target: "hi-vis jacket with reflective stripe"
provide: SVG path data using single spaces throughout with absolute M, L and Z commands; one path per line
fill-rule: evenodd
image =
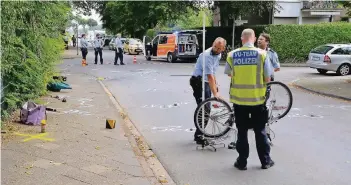
M 241 47 L 231 52 L 232 56 L 231 62 L 227 61 L 230 66 L 232 70 L 233 75 L 231 80 L 230 97 L 230 101 L 235 104 L 240 105 L 246 105 L 251 106 L 260 105 L 264 103 L 265 99 L 266 89 L 266 85 L 264 81 L 263 67 L 266 57 L 266 52 L 257 48 L 253 47 Z

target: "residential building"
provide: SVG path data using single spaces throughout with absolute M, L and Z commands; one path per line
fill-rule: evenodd
M 346 10 L 334 1 L 299 1 L 288 0 L 284 1 L 277 1 L 277 5 L 278 11 L 273 12 L 273 10 L 265 12 L 259 17 L 257 14 L 244 17 L 241 18 L 244 20 L 248 20 L 247 24 L 251 25 L 260 24 L 312 24 L 324 22 L 328 22 L 339 21 L 342 17 L 346 17 Z M 214 26 L 231 26 L 233 21 L 225 17 L 221 17 L 220 13 L 220 9 L 217 7 L 213 14 L 213 21 Z

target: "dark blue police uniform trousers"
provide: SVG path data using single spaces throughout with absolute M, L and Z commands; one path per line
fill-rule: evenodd
M 200 76 L 197 77 L 193 76 L 190 79 L 190 84 L 193 90 L 193 95 L 196 101 L 197 105 L 198 105 L 203 101 L 202 98 L 202 77 Z M 212 95 L 209 83 L 207 82 L 205 82 L 205 99 L 211 98 Z M 197 128 L 194 134 L 194 137 L 197 138 L 202 134 Z M 208 115 L 205 115 L 204 122 L 205 120 L 204 128 L 207 124 L 208 120 Z M 205 108 L 205 112 L 209 113 L 210 111 L 210 106 L 206 106 Z M 202 112 L 200 109 L 200 114 L 201 116 Z
M 239 154 L 238 161 L 239 165 L 243 166 L 247 166 L 247 159 L 249 156 L 248 129 L 253 129 L 255 134 L 256 146 L 257 152 L 262 165 L 266 164 L 271 161 L 270 154 L 270 146 L 268 140 L 266 131 L 265 126 L 268 120 L 268 112 L 267 108 L 265 104 L 256 106 L 248 106 L 238 105 L 234 104 L 234 113 L 236 126 L 238 130 L 238 134 L 237 138 L 236 149 Z

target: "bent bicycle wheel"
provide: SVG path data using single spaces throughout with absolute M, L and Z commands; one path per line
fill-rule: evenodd
M 292 107 L 293 99 L 291 91 L 288 86 L 281 82 L 277 81 L 274 81 L 267 83 L 266 104 L 268 108 L 270 117 L 272 117 L 276 119 L 280 119 L 287 115 L 291 108 Z
M 234 121 L 234 117 L 233 112 L 229 104 L 225 101 L 220 99 L 214 98 L 209 98 L 199 104 L 195 111 L 194 116 L 194 120 L 195 126 L 205 137 L 214 138 L 223 136 L 228 133 L 233 125 Z

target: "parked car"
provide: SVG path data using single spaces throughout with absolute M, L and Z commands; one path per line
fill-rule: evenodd
M 112 38 L 110 42 L 108 48 L 109 46 L 109 50 L 115 50 L 115 38 Z M 124 44 L 126 40 L 126 38 L 121 38 L 122 44 Z
M 109 46 L 109 44 L 111 40 L 113 37 L 112 35 L 106 35 L 104 38 L 104 47 L 107 46 Z
M 200 30 L 181 30 L 183 31 L 167 32 L 162 32 L 157 34 L 152 40 L 148 37 L 144 35 L 143 42 L 143 53 L 147 60 L 156 59 L 165 59 L 169 62 L 174 62 L 178 59 L 191 59 L 195 60 L 199 55 L 200 51 L 198 39 L 199 35 L 203 32 Z
M 126 40 L 124 44 L 124 53 L 133 54 L 140 55 L 138 54 L 142 53 L 142 41 L 140 39 L 130 38 Z
M 351 44 L 326 44 L 317 47 L 311 50 L 308 57 L 307 65 L 312 68 L 317 69 L 318 73 L 325 74 L 329 71 L 333 71 L 337 73 L 339 75 L 343 76 L 351 74 Z

